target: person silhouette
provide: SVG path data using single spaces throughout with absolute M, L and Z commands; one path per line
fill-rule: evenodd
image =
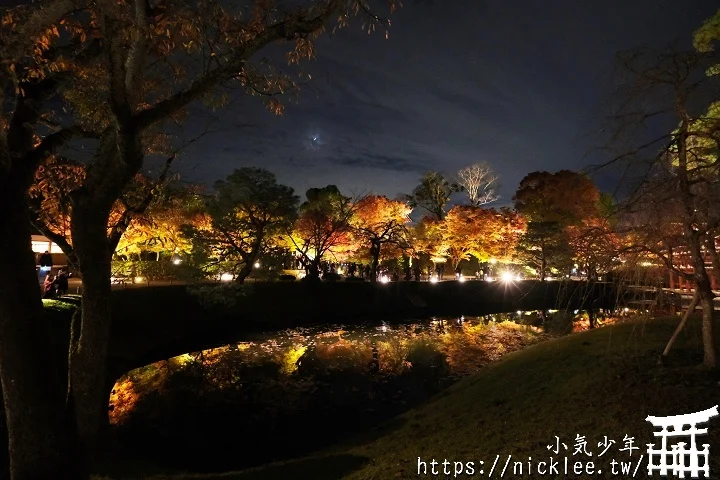
M 39 267 L 39 280 L 41 284 L 44 282 L 52 268 L 53 262 L 52 256 L 47 250 L 42 254 L 40 255 L 38 261 Z
M 65 270 L 61 269 L 58 274 L 53 283 L 56 287 L 56 295 L 61 296 L 67 294 L 68 288 L 69 288 L 68 281 L 68 276 Z

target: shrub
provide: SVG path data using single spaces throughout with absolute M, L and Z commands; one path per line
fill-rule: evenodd
M 209 310 L 218 309 L 231 309 L 237 306 L 240 299 L 251 295 L 253 290 L 251 285 L 241 284 L 234 282 L 230 282 L 217 285 L 197 285 L 189 286 L 187 290 L 192 295 L 197 298 L 201 305 Z
M 329 272 L 325 274 L 322 276 L 323 281 L 338 281 L 342 279 L 341 275 L 340 275 L 335 272 Z
M 193 265 L 186 263 L 174 264 L 170 258 L 162 258 L 159 260 L 113 260 L 111 266 L 111 276 L 119 278 L 127 278 L 144 277 L 147 281 L 166 280 L 175 280 L 192 281 L 204 278 L 204 272 L 199 268 Z
M 407 356 L 407 360 L 411 365 L 411 370 L 416 372 L 433 370 L 437 373 L 446 373 L 450 370 L 447 361 L 446 356 L 443 352 L 439 351 L 436 345 L 429 341 L 423 340 L 419 340 L 414 342 L 410 345 L 409 352 Z
M 566 335 L 573 332 L 574 319 L 574 315 L 571 311 L 565 310 L 561 310 L 553 314 L 546 315 L 546 319 L 543 325 L 546 333 L 557 335 Z
M 365 282 L 364 278 L 351 276 L 352 277 L 346 277 L 345 280 L 347 282 Z
M 369 345 L 362 342 L 341 339 L 333 343 L 321 343 L 312 348 L 306 350 L 297 362 L 297 372 L 301 375 L 316 375 L 354 373 L 362 373 L 366 372 L 372 359 L 372 353 Z

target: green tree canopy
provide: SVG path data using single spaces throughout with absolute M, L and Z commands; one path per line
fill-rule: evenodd
M 437 172 L 428 172 L 423 176 L 419 185 L 413 190 L 412 194 L 406 196 L 406 199 L 412 208 L 420 207 L 428 212 L 435 218 L 439 220 L 444 219 L 446 212 L 446 207 L 452 194 L 460 190 L 459 186 L 450 182 L 441 174 Z
M 199 246 L 209 251 L 210 255 L 220 262 L 227 262 L 233 267 L 237 281 L 242 282 L 251 273 L 253 265 L 258 257 L 274 239 L 291 226 L 295 218 L 299 197 L 295 195 L 293 189 L 278 183 L 274 174 L 262 168 L 242 168 L 236 170 L 223 181 L 216 182 L 215 186 L 216 194 L 207 200 L 207 208 L 212 224 L 210 229 L 192 229 L 190 234 Z
M 351 221 L 354 211 L 351 198 L 344 196 L 335 184 L 320 188 L 311 188 L 306 193 L 307 200 L 300 206 L 299 216 L 292 231 L 287 237 L 291 247 L 299 254 L 309 278 L 318 280 L 320 263 L 328 253 L 338 253 L 342 248 L 350 245 L 352 228 Z

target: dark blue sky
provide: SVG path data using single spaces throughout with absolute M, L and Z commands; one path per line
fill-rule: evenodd
M 579 169 L 604 158 L 594 149 L 602 144 L 597 139 L 613 89 L 615 52 L 642 44 L 661 46 L 678 40 L 690 45 L 692 32 L 720 6 L 711 0 L 568 0 L 503 2 L 480 0 L 406 0 L 403 8 L 393 16 L 389 40 L 380 32 L 368 37 L 355 26 L 318 42 L 318 59 L 306 68 L 314 78 L 295 100 L 288 100 L 284 116 L 278 118 L 265 110 L 258 99 L 240 95 L 213 126 L 216 131 L 185 150 L 176 168 L 189 180 L 211 182 L 242 166 L 262 166 L 302 193 L 309 187 L 334 183 L 347 193 L 379 193 L 393 197 L 398 193 L 411 191 L 424 171 L 436 170 L 449 174 L 470 163 L 483 160 L 491 163 L 500 175 L 502 203 L 509 202 L 521 178 L 533 170 Z M 613 189 L 612 180 L 598 179 L 604 189 Z

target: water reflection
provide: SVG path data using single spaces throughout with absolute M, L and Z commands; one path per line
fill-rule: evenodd
M 538 323 L 543 320 L 537 312 L 513 312 L 475 317 L 438 317 L 406 323 L 382 323 L 362 326 L 335 325 L 287 330 L 218 348 L 185 354 L 131 372 L 116 384 L 111 400 L 111 419 L 128 445 L 143 450 L 152 445 L 153 459 L 164 458 L 176 467 L 199 470 L 240 468 L 307 452 L 398 414 L 425 400 L 461 377 L 475 371 L 505 354 L 546 338 Z M 555 312 L 546 314 L 546 322 L 555 321 L 571 326 L 580 317 L 572 312 Z M 190 435 L 204 440 L 183 453 L 184 443 L 177 441 Z M 251 438 L 240 435 L 227 444 L 225 431 L 252 432 Z M 310 437 L 296 438 L 304 428 L 316 432 Z M 174 446 L 164 456 L 160 445 Z M 238 457 L 238 448 L 249 454 Z

